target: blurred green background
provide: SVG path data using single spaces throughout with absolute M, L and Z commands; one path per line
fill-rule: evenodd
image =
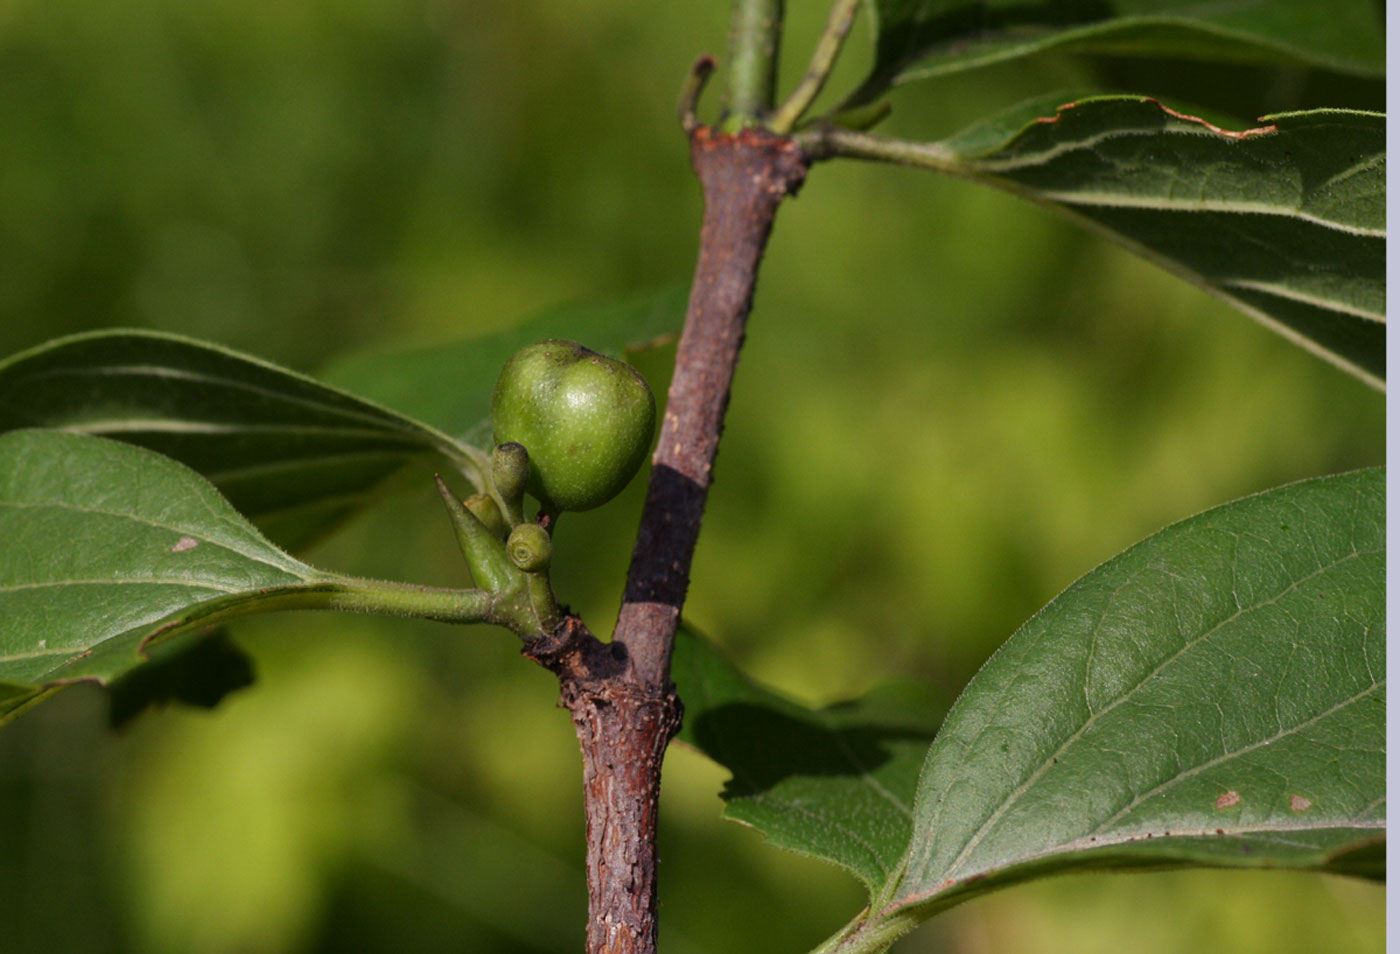
M 202 0 L 0 0 L 0 354 L 75 330 L 134 325 L 203 336 L 312 372 L 349 350 L 439 341 L 507 325 L 558 301 L 604 299 L 688 279 L 701 207 L 674 114 L 675 93 L 695 55 L 724 52 L 727 5 L 603 0 Z M 1189 287 L 1017 200 L 918 172 L 852 164 L 821 166 L 780 216 L 758 294 L 693 579 L 688 615 L 756 676 L 813 704 L 852 696 L 883 679 L 916 676 L 954 693 L 1020 622 L 1080 574 L 1153 530 L 1205 507 L 1290 480 L 1382 461 L 1384 398 Z M 259 682 L 212 712 L 170 709 L 109 733 L 101 691 L 74 688 L 0 732 L 0 952 L 578 952 L 585 905 L 578 752 L 550 676 L 521 660 L 503 631 L 297 614 L 249 622 L 234 633 L 256 660 Z M 1383 949 L 1383 891 L 1343 879 L 1284 873 L 1069 876 L 1003 892 L 956 909 L 901 943 L 897 952 L 1369 952 Z M 840 870 L 766 848 L 758 835 L 718 819 L 723 770 L 677 747 L 668 755 L 661 835 L 663 950 L 676 954 L 805 951 L 861 908 L 863 892 Z M 928 138 L 1044 90 L 1103 81 L 1251 116 L 1298 105 L 1381 106 L 1381 85 L 1314 74 L 1036 58 L 898 91 L 889 131 Z M 322 565 L 403 579 L 462 583 L 450 534 L 425 480 L 422 493 L 391 500 L 310 556 Z M 614 503 L 564 523 L 556 565 L 560 595 L 603 632 L 616 609 L 642 482 Z M 826 13 L 824 3 L 790 3 L 789 88 Z M 840 74 L 850 86 L 867 60 L 862 24 Z M 668 352 L 640 361 L 664 388 Z

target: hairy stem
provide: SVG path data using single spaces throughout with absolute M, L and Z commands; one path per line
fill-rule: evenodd
M 926 169 L 964 178 L 984 178 L 974 174 L 966 163 L 939 143 L 917 143 L 877 136 L 861 131 L 827 125 L 803 130 L 794 137 L 811 156 L 814 161 L 840 157 L 880 161 Z

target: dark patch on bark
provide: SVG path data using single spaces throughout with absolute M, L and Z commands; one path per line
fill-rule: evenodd
M 587 954 L 653 954 L 656 950 L 656 829 L 661 767 L 666 747 L 681 725 L 682 707 L 669 678 L 670 659 L 730 391 L 760 262 L 778 205 L 801 186 L 810 160 L 793 141 L 754 129 L 727 136 L 699 126 L 691 132 L 692 163 L 704 190 L 705 212 L 696 271 L 645 504 L 614 639 L 607 645 L 596 639 L 577 617 L 567 616 L 551 635 L 531 641 L 523 653 L 558 675 L 562 706 L 570 710 L 583 755 L 589 894 Z
M 726 137 L 700 126 L 691 137 L 692 164 L 704 191 L 705 212 L 695 276 L 653 464 L 653 471 L 614 639 L 627 645 L 641 682 L 660 689 L 667 685 L 672 643 L 685 593 L 730 391 L 761 260 L 778 206 L 785 197 L 796 194 L 805 177 L 809 159 L 793 141 L 754 129 Z

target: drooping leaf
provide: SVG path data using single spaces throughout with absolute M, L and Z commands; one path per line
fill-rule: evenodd
M 182 465 L 141 448 L 87 435 L 41 430 L 16 430 L 0 435 L 0 615 L 0 682 L 10 687 L 8 698 L 0 689 L 0 722 L 46 687 L 82 680 L 109 682 L 144 662 L 147 642 L 252 609 L 259 603 L 288 603 L 330 579 L 275 548 L 222 499 L 212 485 Z
M 357 394 L 362 394 L 455 436 L 486 442 L 492 390 L 501 367 L 520 347 L 547 338 L 568 338 L 611 357 L 623 357 L 626 352 L 679 332 L 684 322 L 688 292 L 683 288 L 671 288 L 611 304 L 572 304 L 553 308 L 498 333 L 432 345 L 363 353 L 340 358 L 321 373 L 325 379 Z M 425 386 L 425 382 L 444 382 L 440 387 Z
M 43 426 L 110 437 L 143 446 L 181 461 L 208 477 L 234 505 L 285 546 L 298 546 L 374 498 L 377 489 L 412 461 L 436 455 L 469 472 L 472 467 L 467 448 L 430 427 L 299 374 L 222 347 L 167 334 L 144 331 L 116 331 L 84 334 L 55 340 L 0 362 L 0 431 Z
M 1019 630 L 980 671 L 952 708 L 929 752 L 918 784 L 912 834 L 901 868 L 880 890 L 878 908 L 847 930 L 840 951 L 882 951 L 893 937 L 949 905 L 1012 882 L 1074 868 L 1150 868 L 1175 865 L 1312 868 L 1383 877 L 1385 798 L 1385 642 L 1384 471 L 1376 469 L 1294 484 L 1216 508 L 1163 530 L 1080 579 Z
M 711 642 L 683 627 L 677 637 L 671 673 L 686 708 L 680 740 L 697 748 L 733 773 L 724 790 L 725 816 L 759 830 L 776 846 L 831 861 L 848 869 L 874 890 L 890 877 L 909 841 L 915 783 L 927 748 L 946 706 L 935 703 L 928 691 L 909 685 L 882 687 L 859 700 L 817 709 L 797 704 L 746 678 Z
M 464 622 L 483 620 L 489 602 L 481 591 L 437 589 L 346 577 L 313 569 L 276 548 L 228 504 L 209 481 L 180 463 L 140 447 L 94 436 L 53 430 L 18 430 L 0 434 L 0 724 L 60 686 L 80 681 L 111 684 L 149 660 L 149 650 L 165 640 L 245 615 L 284 609 L 340 609 Z
M 1260 127 L 1233 133 L 1145 98 L 1113 96 L 1067 104 L 1036 119 L 1020 108 L 926 149 L 936 164 L 1057 209 L 1225 300 L 1311 350 L 1378 385 L 1385 378 L 1385 121 L 1382 115 L 1325 109 L 1262 118 Z
M 1377 4 L 1369 0 L 1255 0 L 1213 4 L 1182 0 L 1105 0 L 1101 2 L 1027 3 L 1010 0 L 871 0 L 869 7 L 875 22 L 876 57 L 870 75 L 850 102 L 871 102 L 890 86 L 1058 48 L 1076 52 L 1317 66 L 1351 74 L 1378 75 L 1384 70 L 1384 32 Z
M 109 687 L 109 723 L 114 729 L 125 726 L 147 709 L 164 706 L 172 702 L 200 708 L 214 708 L 230 693 L 254 684 L 253 662 L 231 639 L 226 628 L 220 628 L 206 635 L 164 643 L 148 648 L 149 660 L 111 683 Z

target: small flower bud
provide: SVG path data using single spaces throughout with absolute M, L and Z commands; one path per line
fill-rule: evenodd
M 487 530 L 500 539 L 505 539 L 509 529 L 508 525 L 495 500 L 487 494 L 479 493 L 467 498 L 463 501 L 465 508 L 480 520 Z
M 516 567 L 527 572 L 536 572 L 548 567 L 552 554 L 552 543 L 548 532 L 536 523 L 522 523 L 511 532 L 506 544 L 507 555 Z
M 492 478 L 497 490 L 508 505 L 516 504 L 523 497 L 530 475 L 530 464 L 528 452 L 522 444 L 511 442 L 496 445 L 492 453 Z

